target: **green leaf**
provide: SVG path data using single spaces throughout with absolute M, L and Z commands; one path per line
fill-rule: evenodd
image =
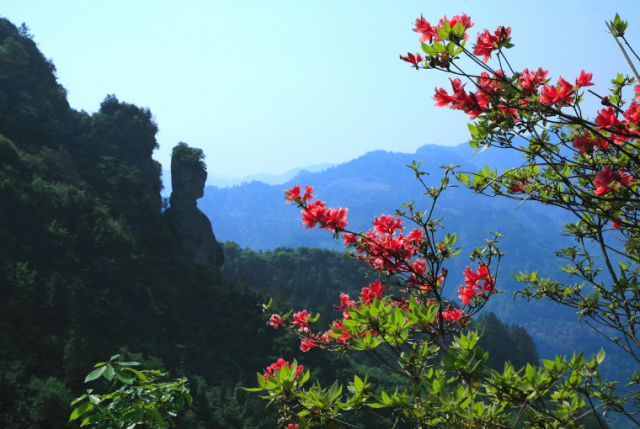
M 112 361 L 116 359 L 121 355 L 118 354 L 113 356 L 110 358 L 110 361 Z
M 146 381 L 147 379 L 147 377 L 141 372 L 132 368 L 125 368 L 124 370 L 132 371 L 141 381 Z
M 116 365 L 123 366 L 136 366 L 141 364 L 138 362 L 115 362 Z
M 356 375 L 354 378 L 354 384 L 355 388 L 359 391 L 361 391 L 363 390 L 364 384 L 362 380 Z
M 257 373 L 257 377 L 259 385 L 264 389 L 267 387 L 266 381 L 263 375 L 264 374 Z
M 120 381 L 126 384 L 133 384 L 133 380 L 121 371 L 117 369 L 114 369 L 115 375 Z
M 455 44 L 452 42 L 450 42 L 447 46 L 447 50 L 450 55 L 453 56 L 455 55 Z
M 438 52 L 435 49 L 428 45 L 424 43 L 422 43 L 422 48 L 424 52 L 428 55 L 434 55 Z
M 138 407 L 137 407 L 135 411 L 134 420 L 135 423 L 143 423 L 144 415 L 142 408 Z
M 99 413 L 88 417 L 84 419 L 80 425 L 82 427 L 87 426 L 85 425 L 94 423 L 92 424 L 99 423 L 97 424 L 103 423 L 103 415 Z
M 107 366 L 103 366 L 93 371 L 89 374 L 87 376 L 85 379 L 85 383 L 96 379 L 103 375 L 107 368 Z
M 445 405 L 450 403 L 451 401 L 450 395 L 448 390 L 444 384 L 443 383 L 440 387 L 439 392 L 441 401 L 445 404 Z
M 113 379 L 115 372 L 114 373 L 114 369 L 110 364 L 103 367 L 103 368 L 107 369 L 104 372 L 104 376 L 107 380 L 111 381 Z
M 455 411 L 462 417 L 466 419 L 470 419 L 472 418 L 472 414 L 466 410 L 460 407 Z
M 305 383 L 310 377 L 310 371 L 306 371 L 301 380 L 299 381 L 299 385 L 301 385 Z
M 337 398 L 338 395 L 340 395 L 342 388 L 338 383 L 337 379 L 327 393 L 328 397 L 332 401 Z
M 148 409 L 147 410 L 148 414 L 150 414 L 153 419 L 163 427 L 166 427 L 167 425 L 162 416 L 156 409 L 152 408 Z
M 87 402 L 82 405 L 74 410 L 71 415 L 69 422 L 78 418 L 84 413 L 94 408 L 94 404 Z
M 596 358 L 599 365 L 602 361 L 603 361 L 605 357 L 605 353 L 604 349 L 601 349 L 598 354 Z
M 462 173 L 460 173 L 457 178 L 457 180 L 461 182 L 461 183 L 468 184 L 470 183 L 470 179 L 469 178 L 466 174 Z
M 80 401 L 87 397 L 87 394 L 83 395 L 81 397 L 77 398 L 76 399 L 72 401 L 70 405 L 72 406 L 79 402 Z

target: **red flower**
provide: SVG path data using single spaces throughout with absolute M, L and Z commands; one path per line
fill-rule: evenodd
M 557 86 L 546 85 L 542 88 L 540 102 L 544 104 L 563 106 L 575 101 L 573 85 L 560 77 Z
M 630 103 L 630 104 L 627 110 L 625 111 L 624 116 L 629 122 L 636 123 L 636 124 L 640 122 L 640 105 L 634 101 L 634 102 Z
M 478 269 L 476 274 L 467 266 L 463 273 L 465 277 L 465 282 L 467 282 L 467 279 L 474 282 L 474 283 L 479 280 L 483 280 L 489 278 L 489 272 L 487 266 L 481 265 Z
M 435 106 L 438 107 L 443 107 L 447 106 L 454 100 L 453 97 L 448 94 L 444 88 L 442 88 L 438 89 L 437 86 L 435 89 L 436 93 L 434 96 L 434 100 L 436 101 Z
M 351 335 L 345 330 L 341 321 L 338 320 L 333 322 L 332 327 L 330 332 L 327 332 L 327 336 L 334 339 L 339 344 L 345 344 L 350 338 L 351 340 Z M 338 334 L 342 335 L 339 337 L 330 337 L 331 332 Z
M 346 214 L 348 213 L 348 208 L 343 208 L 339 207 L 335 209 L 331 209 L 328 213 L 327 220 L 323 223 L 322 227 L 327 230 L 331 230 L 335 231 L 342 230 L 348 225 Z
M 558 84 L 560 87 L 559 97 L 565 102 L 573 102 L 575 98 L 572 96 L 575 92 L 572 84 L 560 77 L 558 81 Z
M 596 174 L 596 178 L 593 182 L 594 185 L 598 187 L 611 185 L 610 184 L 619 177 L 619 176 L 608 167 L 606 167 Z
M 315 196 L 311 195 L 314 190 L 314 187 L 312 186 L 306 186 L 305 184 L 305 192 L 303 196 L 302 195 L 302 200 L 306 201 L 310 201 L 312 199 L 316 198 Z
M 267 374 L 263 374 L 263 376 L 268 383 L 268 377 L 270 376 L 275 378 L 276 372 L 280 370 L 285 366 L 290 367 L 289 362 L 285 361 L 281 357 L 278 361 L 272 364 L 266 368 Z M 299 365 L 296 369 L 296 380 L 298 379 L 301 373 L 304 369 L 303 365 Z
M 482 109 L 486 109 L 490 101 L 497 101 L 501 96 L 502 88 L 502 84 L 501 80 L 505 77 L 500 69 L 495 75 L 491 78 L 487 72 L 482 72 L 478 80 L 478 85 L 479 89 L 476 94 L 476 96 L 478 103 Z
M 401 56 L 400 54 L 400 59 L 401 59 L 414 65 L 416 69 L 420 68 L 417 65 L 426 59 L 423 57 L 418 53 L 416 53 L 415 57 L 413 54 L 409 53 L 408 52 L 407 56 Z
M 539 68 L 538 71 L 529 71 L 528 69 L 524 69 L 522 73 L 519 76 L 519 82 L 522 88 L 528 92 L 533 93 L 537 93 L 537 87 L 545 83 L 549 72 Z
M 277 314 L 273 314 L 270 319 L 269 324 L 276 329 L 278 329 L 278 327 L 282 325 L 283 327 L 285 324 L 285 322 L 282 318 L 281 320 Z
M 469 16 L 463 13 L 462 15 L 458 15 L 454 16 L 451 20 L 447 20 L 446 14 L 439 22 L 438 27 L 443 28 L 444 22 L 448 22 L 452 29 L 458 22 L 462 24 L 464 28 L 464 32 L 463 36 L 466 41 L 470 37 L 466 34 L 466 30 L 474 25 L 471 21 Z M 435 39 L 439 41 L 443 40 L 438 36 L 436 31 Z
M 413 29 L 414 32 L 422 34 L 418 41 L 422 42 L 427 42 L 432 43 L 433 37 L 437 36 L 437 32 L 436 28 L 432 27 L 424 18 L 421 13 L 421 18 L 417 19 L 416 18 L 415 27 L 417 27 Z
M 524 191 L 524 189 L 519 185 L 514 185 L 516 184 L 512 185 L 508 188 L 508 193 L 512 194 L 523 193 Z
M 576 135 L 573 140 L 572 144 L 574 148 L 579 150 L 579 154 L 582 154 L 593 149 L 596 144 L 596 142 L 592 137 L 591 133 L 588 131 L 581 135 Z
M 310 316 L 306 310 L 304 310 L 300 312 L 293 315 L 293 323 L 299 325 L 302 330 L 308 329 Z
M 343 242 L 345 246 L 348 246 L 353 243 L 357 241 L 357 236 L 354 234 L 350 233 L 347 233 L 343 234 Z
M 583 69 L 580 74 L 579 78 L 576 79 L 576 83 L 575 86 L 578 87 L 592 86 L 594 85 L 591 81 L 592 77 L 592 73 L 586 73 Z
M 310 203 L 307 208 L 301 211 L 303 221 L 302 225 L 306 225 L 307 229 L 311 229 L 315 228 L 316 224 L 323 221 L 326 217 L 327 210 L 326 207 L 326 203 L 320 200 Z
M 320 224 L 320 228 L 337 232 L 345 228 L 348 224 L 346 216 L 348 209 L 339 207 L 335 209 L 330 209 L 326 208 L 326 203 L 320 200 L 316 200 L 301 210 L 302 218 L 303 220 L 302 225 L 306 225 L 307 229 L 313 229 L 318 224 Z M 312 188 L 305 192 L 305 197 L 308 193 L 311 199 L 316 197 L 314 196 L 310 195 L 313 190 Z
M 462 84 L 460 79 L 459 78 L 451 79 L 450 77 L 450 80 L 452 87 L 453 90 L 456 94 L 463 90 L 466 85 L 467 84 Z
M 266 370 L 268 374 L 263 374 L 264 378 L 268 383 L 268 376 L 275 377 L 277 371 L 281 370 L 285 366 L 290 367 L 289 362 L 285 361 L 281 357 L 278 361 L 270 365 Z M 296 380 L 298 379 L 302 371 L 304 370 L 304 366 L 298 365 L 296 369 Z
M 374 283 L 370 283 L 369 287 L 362 288 L 361 300 L 362 298 L 363 303 L 368 304 L 374 300 L 374 298 L 382 298 L 383 296 L 382 292 L 386 289 L 386 286 L 382 285 L 378 278 Z
M 366 329 L 363 333 L 362 331 L 361 337 L 365 337 L 368 331 L 371 334 L 371 336 L 376 337 L 380 334 L 379 333 L 373 329 L 369 329 L 367 332 Z
M 303 352 L 307 352 L 311 349 L 316 348 L 316 343 L 315 338 L 313 334 L 311 334 L 311 338 L 304 338 L 301 343 L 300 350 Z
M 402 231 L 404 228 L 402 225 L 402 219 L 398 217 L 397 219 L 393 216 L 389 216 L 382 214 L 380 218 L 374 217 L 374 232 L 379 235 L 384 235 L 386 234 L 393 235 L 396 230 Z
M 473 53 L 477 56 L 483 56 L 483 62 L 487 63 L 490 58 L 493 51 L 499 49 L 500 43 L 508 39 L 512 28 L 505 28 L 504 26 L 500 26 L 495 29 L 494 34 L 485 29 L 482 33 L 478 33 L 476 45 L 474 47 Z
M 473 272 L 468 266 L 463 273 L 465 277 L 464 281 L 465 285 L 459 287 L 459 297 L 465 305 L 471 305 L 471 299 L 479 292 L 485 291 L 491 293 L 495 292 L 494 286 L 496 281 L 490 276 L 490 274 L 487 266 L 480 266 L 476 272 Z
M 602 129 L 610 127 L 616 126 L 621 123 L 617 118 L 614 111 L 613 107 L 610 106 L 605 109 L 598 111 L 598 114 L 595 119 L 596 124 L 598 129 Z
M 620 229 L 624 228 L 623 227 L 623 226 L 619 224 L 612 220 L 611 223 L 613 228 Z M 622 217 L 618 217 L 618 220 L 621 221 L 623 220 Z
M 624 172 L 624 168 L 623 170 L 620 170 L 618 178 L 619 182 L 618 187 L 621 187 L 622 184 L 628 185 L 630 186 L 634 184 L 633 180 L 633 176 L 629 174 Z
M 423 231 L 422 229 L 414 228 L 405 238 L 405 240 L 410 242 L 414 242 L 417 244 L 419 244 L 424 235 L 423 236 Z
M 515 122 L 519 121 L 520 119 L 518 116 L 518 111 L 517 109 L 508 107 L 504 105 L 500 105 L 499 108 L 500 115 L 507 118 Z
M 467 85 L 461 83 L 460 79 L 456 78 L 457 79 L 450 79 L 454 95 L 450 97 L 445 90 L 436 88 L 436 94 L 434 97 L 437 107 L 442 107 L 449 104 L 452 109 L 465 111 L 473 119 L 483 113 L 483 107 L 474 93 L 468 94 L 463 88 Z
M 541 91 L 541 95 L 540 102 L 544 104 L 551 105 L 555 104 L 558 101 L 559 97 L 558 91 L 556 86 L 549 85 L 545 85 Z
M 593 181 L 594 187 L 595 185 L 597 189 L 594 190 L 594 194 L 598 196 L 602 196 L 606 195 L 611 192 L 612 192 L 611 183 L 618 178 L 618 175 L 614 172 L 608 167 L 605 167 L 604 169 L 596 174 L 596 177 Z
M 476 288 L 474 287 L 470 287 L 460 286 L 459 291 L 459 297 L 462 301 L 462 303 L 467 305 L 471 305 L 471 304 L 470 300 L 475 296 L 475 292 Z
M 412 269 L 418 274 L 423 276 L 426 272 L 426 262 L 427 261 L 418 259 L 412 265 Z
M 462 318 L 464 314 L 463 310 L 459 309 L 454 310 L 452 309 L 447 309 L 442 312 L 442 318 L 445 320 L 453 322 L 458 320 Z
M 316 197 L 310 194 L 313 192 L 314 187 L 305 186 L 305 192 L 301 199 L 300 197 L 301 187 L 300 185 L 295 185 L 294 187 L 287 190 L 285 190 L 285 198 L 287 203 L 295 201 L 309 201 Z
M 299 199 L 301 190 L 301 186 L 299 185 L 295 185 L 294 187 L 289 189 L 285 191 L 285 196 L 286 202 L 287 204 L 293 201 L 295 201 Z
M 415 25 L 414 32 L 422 34 L 418 41 L 432 43 L 434 39 L 437 41 L 442 41 L 442 39 L 439 35 L 437 30 L 443 28 L 444 22 L 448 22 L 452 29 L 458 22 L 463 25 L 465 33 L 462 35 L 466 41 L 468 37 L 466 30 L 474 25 L 470 20 L 470 17 L 465 14 L 455 16 L 450 20 L 446 19 L 446 14 L 443 19 L 440 20 L 438 26 L 432 26 L 429 22 L 425 20 L 421 13 L 421 17 L 415 21 Z
M 340 299 L 341 303 L 340 307 L 334 305 L 334 309 L 335 308 L 340 311 L 343 311 L 348 308 L 355 308 L 355 303 L 354 301 L 349 299 L 349 295 L 342 293 L 341 292 Z
M 594 194 L 598 196 L 602 196 L 606 195 L 612 191 L 612 189 L 611 188 L 607 186 L 602 186 L 604 187 L 600 187 L 595 190 L 594 189 Z
M 483 62 L 487 63 L 491 56 L 493 49 L 494 51 L 495 40 L 494 36 L 491 35 L 488 30 L 485 29 L 483 33 L 478 33 L 476 45 L 474 46 L 473 53 L 477 56 L 483 56 Z

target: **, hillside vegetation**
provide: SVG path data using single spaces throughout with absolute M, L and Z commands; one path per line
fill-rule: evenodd
M 178 421 L 180 428 L 274 428 L 276 416 L 265 412 L 261 400 L 238 387 L 255 382 L 254 374 L 276 358 L 294 359 L 315 369 L 314 375 L 328 381 L 355 372 L 368 375 L 376 388 L 398 382 L 387 378 L 369 361 L 355 361 L 351 355 L 300 354 L 298 341 L 268 327 L 259 305 L 273 295 L 279 309 L 302 305 L 330 316 L 341 292 L 356 294 L 368 284 L 363 267 L 334 251 L 309 248 L 281 248 L 260 254 L 230 242 L 224 245 L 226 260 L 223 271 L 211 271 L 195 263 L 185 254 L 178 228 L 163 215 L 161 165 L 152 159 L 158 129 L 150 110 L 119 101 L 114 94 L 106 97 L 95 114 L 74 110 L 68 104 L 64 88 L 56 81 L 55 66 L 41 54 L 25 26 L 18 28 L 4 18 L 0 23 L 0 426 L 8 429 L 77 427 L 77 422 L 69 423 L 70 401 L 87 390 L 83 380 L 95 363 L 119 352 L 124 359 L 143 361 L 142 369 L 168 371 L 171 377 L 188 377 L 194 403 Z M 492 365 L 499 367 L 508 359 L 519 365 L 538 360 L 534 342 L 522 327 L 504 324 L 490 313 L 476 322 L 485 326 L 485 347 L 492 355 Z M 218 205 L 243 220 L 244 200 L 215 196 L 208 204 Z M 233 235 L 224 230 L 224 239 L 245 240 L 247 233 L 239 230 Z M 255 193 L 271 208 L 272 191 Z M 224 224 L 219 214 L 211 217 L 216 234 Z M 108 383 L 96 381 L 96 389 L 109 390 Z M 241 227 L 253 234 L 252 225 L 244 220 Z M 362 185 L 371 179 L 366 177 L 352 180 Z M 270 243 L 269 233 L 264 228 L 264 243 Z M 371 180 L 372 188 L 388 186 Z M 371 195 L 371 203 L 383 203 Z M 375 427 L 375 421 L 367 421 L 367 427 Z M 282 205 L 280 194 L 273 200 Z
M 83 388 L 84 376 L 95 362 L 124 347 L 178 375 L 198 374 L 195 390 L 200 395 L 230 395 L 242 372 L 252 373 L 264 365 L 252 350 L 271 350 L 273 334 L 255 335 L 263 319 L 254 303 L 262 299 L 257 293 L 225 283 L 220 274 L 211 273 L 184 257 L 175 228 L 161 216 L 160 165 L 152 159 L 157 129 L 149 110 L 118 101 L 114 96 L 108 96 L 94 115 L 69 109 L 64 90 L 56 81 L 54 65 L 45 59 L 29 36 L 4 19 L 0 21 L 0 201 L 0 423 L 7 428 L 42 427 L 67 427 L 69 401 Z M 207 421 L 206 414 L 221 412 L 200 400 L 193 419 Z M 250 342 L 228 342 L 229 337 L 239 333 L 254 340 Z

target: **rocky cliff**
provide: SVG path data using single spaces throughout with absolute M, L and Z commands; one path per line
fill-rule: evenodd
M 224 253 L 221 245 L 217 242 L 209 219 L 198 209 L 196 200 L 203 197 L 205 182 L 207 177 L 206 166 L 203 161 L 204 157 L 202 150 L 195 148 L 190 148 L 186 143 L 179 143 L 173 150 L 171 165 L 172 191 L 170 198 L 170 207 L 165 211 L 165 215 L 173 221 L 179 230 L 185 252 L 192 257 L 194 262 L 203 265 L 213 272 L 224 264 Z

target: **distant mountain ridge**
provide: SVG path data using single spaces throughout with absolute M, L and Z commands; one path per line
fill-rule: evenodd
M 284 184 L 292 179 L 301 172 L 321 172 L 334 165 L 330 163 L 322 163 L 304 167 L 297 167 L 279 175 L 266 173 L 251 174 L 247 176 L 240 178 L 229 175 L 222 175 L 209 173 L 206 182 L 206 186 L 215 186 L 221 188 L 229 187 L 251 182 L 256 181 L 272 185 Z M 164 184 L 163 197 L 169 197 L 171 193 L 171 174 L 169 170 L 163 170 L 162 179 Z
M 428 144 L 421 147 L 414 153 L 390 152 L 382 150 L 373 151 L 343 164 L 336 165 L 319 172 L 299 171 L 295 178 L 278 185 L 270 185 L 261 181 L 247 182 L 233 188 L 206 186 L 204 198 L 197 204 L 211 219 L 216 232 L 220 231 L 220 240 L 233 240 L 242 246 L 260 250 L 272 249 L 279 246 L 308 246 L 341 250 L 341 244 L 326 240 L 327 234 L 310 234 L 297 227 L 299 213 L 283 203 L 283 189 L 297 184 L 314 186 L 317 195 L 332 207 L 340 206 L 349 208 L 350 226 L 356 229 L 368 229 L 373 217 L 383 213 L 392 214 L 403 203 L 408 203 L 420 196 L 424 190 L 418 181 L 413 178 L 413 172 L 405 166 L 415 161 L 422 161 L 421 170 L 429 172 L 430 176 L 423 176 L 426 184 L 432 186 L 437 184 L 443 172 L 441 165 L 460 165 L 459 171 L 474 171 L 488 164 L 500 169 L 517 166 L 522 163 L 522 158 L 512 151 L 490 150 L 475 155 L 466 143 L 456 146 L 443 146 Z M 504 199 L 491 199 L 476 197 L 466 189 L 448 189 L 441 198 L 440 206 L 449 208 L 456 201 L 469 201 L 473 206 L 512 211 L 518 204 Z M 245 229 L 250 230 L 265 222 L 272 223 L 270 230 L 260 234 L 236 234 Z M 538 215 L 540 205 L 529 204 L 522 207 L 516 212 L 510 213 L 515 216 L 528 216 L 532 210 Z M 235 225 L 245 216 L 251 216 L 258 204 L 262 217 L 244 225 Z M 545 210 L 539 215 L 552 219 L 565 214 L 559 211 Z M 539 232 L 557 237 L 559 231 L 543 227 Z M 560 228 L 561 221 L 553 221 Z M 245 195 L 237 200 L 236 195 Z

